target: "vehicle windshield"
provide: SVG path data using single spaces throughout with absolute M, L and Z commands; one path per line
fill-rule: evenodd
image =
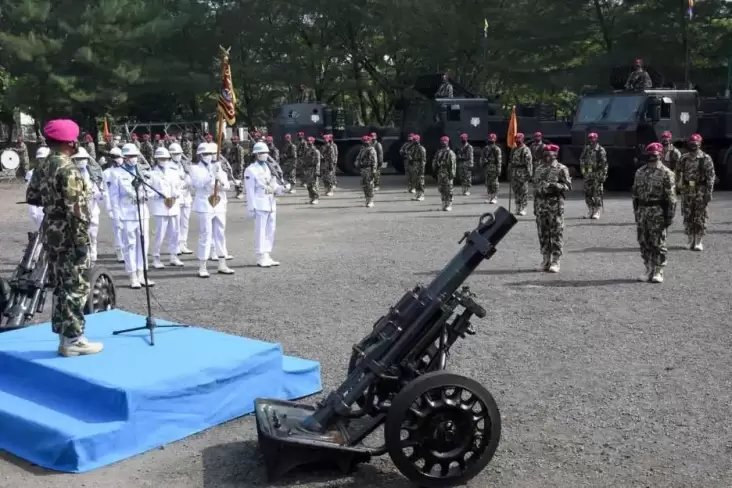
M 404 130 L 420 131 L 436 122 L 434 108 L 432 102 L 424 101 L 412 101 L 407 108 L 403 122 Z
M 614 96 L 586 97 L 582 99 L 579 105 L 577 113 L 577 123 L 583 124 L 594 123 L 612 123 L 633 122 L 638 120 L 638 115 L 646 98 L 646 95 L 630 96 L 624 96 Z

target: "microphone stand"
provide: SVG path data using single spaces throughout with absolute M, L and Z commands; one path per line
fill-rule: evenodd
M 190 327 L 187 325 L 158 325 L 152 315 L 150 289 L 148 285 L 148 269 L 147 253 L 145 247 L 145 243 L 144 230 L 142 220 L 141 202 L 139 189 L 142 184 L 157 194 L 161 197 L 165 198 L 163 194 L 148 184 L 140 174 L 139 170 L 136 166 L 134 173 L 123 166 L 119 166 L 125 171 L 133 176 L 133 184 L 135 188 L 137 208 L 137 213 L 140 236 L 140 243 L 142 250 L 141 254 L 143 259 L 143 278 L 145 283 L 147 314 L 144 326 L 122 330 L 113 331 L 112 335 L 117 335 L 130 332 L 134 332 L 142 330 L 148 330 L 150 335 L 150 345 L 155 346 L 155 337 L 154 332 L 156 328 L 167 328 Z

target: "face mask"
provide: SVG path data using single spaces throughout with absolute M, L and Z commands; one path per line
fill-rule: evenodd
M 113 161 L 118 165 L 122 165 L 124 161 L 124 159 L 122 158 L 114 158 Z
M 76 159 L 76 166 L 81 170 L 82 170 L 86 169 L 88 164 L 87 160 L 82 159 L 78 159 L 77 161 Z
M 552 157 L 552 156 L 547 154 L 543 156 L 543 160 L 548 163 L 551 163 L 553 158 Z
M 656 154 L 652 154 L 648 156 L 648 160 L 650 163 L 654 163 L 659 161 L 659 156 Z
M 206 154 L 201 156 L 201 158 L 204 163 L 209 164 L 213 161 L 213 155 L 209 154 Z
M 180 154 L 176 154 L 172 155 L 172 160 L 177 163 L 179 163 L 181 160 L 182 159 Z
M 670 142 L 671 141 L 666 140 L 662 140 L 661 142 L 663 146 L 668 146 Z
M 126 164 L 129 165 L 136 165 L 138 162 L 138 158 L 136 157 L 131 157 L 127 159 Z
M 267 161 L 268 157 L 268 154 L 266 153 L 260 153 L 256 155 L 256 157 L 259 162 L 263 162 Z

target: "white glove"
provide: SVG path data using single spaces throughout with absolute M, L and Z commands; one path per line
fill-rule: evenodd
M 237 186 L 241 186 L 242 183 L 241 180 L 234 180 L 234 184 Z

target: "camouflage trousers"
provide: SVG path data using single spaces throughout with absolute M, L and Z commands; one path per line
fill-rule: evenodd
M 705 201 L 703 195 L 693 194 L 689 195 L 681 195 L 681 211 L 683 218 L 685 233 L 689 236 L 703 237 L 706 233 L 708 217 L 708 205 Z
M 233 177 L 238 180 L 243 180 L 243 171 L 244 169 L 241 163 L 234 162 L 231 165 Z M 243 192 L 243 183 L 240 185 L 234 185 L 237 196 Z
M 311 200 L 315 200 L 319 199 L 319 176 L 317 168 L 308 168 L 303 170 L 302 180 L 306 187 L 308 192 L 309 197 Z
M 290 184 L 294 186 L 296 182 L 297 172 L 297 159 L 285 159 L 282 163 L 283 175 L 285 182 Z
M 584 179 L 584 188 L 585 202 L 588 208 L 594 210 L 600 210 L 603 206 L 604 184 L 604 179 L 599 176 L 593 176 L 586 176 Z
M 492 167 L 488 167 L 484 170 L 485 172 L 485 182 L 488 195 L 497 195 L 499 190 L 499 183 L 500 169 Z
M 471 190 L 472 185 L 473 163 L 469 161 L 460 161 L 458 164 L 459 167 L 461 183 L 463 192 L 467 192 Z
M 380 187 L 381 179 L 381 164 L 377 164 L 377 166 L 374 170 L 374 185 L 376 188 Z
M 454 197 L 453 192 L 453 179 L 448 176 L 450 175 L 439 174 L 438 172 L 437 179 L 438 187 L 442 200 L 443 204 L 447 204 L 452 203 Z
M 667 233 L 663 211 L 660 206 L 652 206 L 650 207 L 639 207 L 635 214 L 635 218 L 637 226 L 637 237 L 640 248 L 642 259 L 647 266 L 661 268 L 665 266 L 667 261 L 667 249 L 666 245 Z
M 321 169 L 321 179 L 324 185 L 326 192 L 332 191 L 336 187 L 337 183 L 336 176 L 336 162 L 331 163 L 323 162 Z
M 408 189 L 415 189 L 417 196 L 421 196 L 424 194 L 425 184 L 425 163 L 421 161 L 410 161 L 408 164 Z
M 368 167 L 366 168 L 360 168 L 361 178 L 361 183 L 364 194 L 366 199 L 369 200 L 373 199 L 374 195 L 375 181 L 375 168 Z
M 551 264 L 558 263 L 563 253 L 563 245 L 564 221 L 563 212 L 555 209 L 541 209 L 541 202 L 535 204 L 535 216 L 537 227 L 540 249 L 543 257 L 550 259 Z
M 81 263 L 70 260 L 68 255 L 48 255 L 50 274 L 54 289 L 53 295 L 54 306 L 51 319 L 53 332 L 68 338 L 75 338 L 84 334 L 85 326 L 84 310 L 90 291 L 90 284 L 86 273 L 89 268 L 88 259 Z
M 514 194 L 517 211 L 525 210 L 528 204 L 529 182 L 529 178 L 524 178 L 524 174 L 518 175 L 514 174 L 514 175 L 511 181 L 511 188 Z

